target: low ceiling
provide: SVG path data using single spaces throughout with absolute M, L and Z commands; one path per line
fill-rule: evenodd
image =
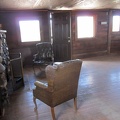
M 32 9 L 40 9 L 57 10 L 66 10 L 83 9 L 110 9 L 108 8 L 113 9 L 120 9 L 120 0 L 0 0 L 0 10 L 15 10 Z

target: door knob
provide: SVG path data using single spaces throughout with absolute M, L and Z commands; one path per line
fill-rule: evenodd
M 67 41 L 70 42 L 70 40 Z

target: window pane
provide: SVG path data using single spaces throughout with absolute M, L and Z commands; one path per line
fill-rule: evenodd
M 93 21 L 94 23 L 93 18 L 92 16 L 80 16 L 78 17 L 77 18 L 77 37 L 80 38 L 84 38 L 93 37 L 94 35 L 94 25 Z
M 40 41 L 40 28 L 39 21 L 37 20 L 33 20 L 29 21 L 19 21 L 20 30 L 21 36 L 21 42 L 27 42 Z
M 119 28 L 120 16 L 113 16 L 113 22 L 112 31 L 115 32 L 119 31 Z

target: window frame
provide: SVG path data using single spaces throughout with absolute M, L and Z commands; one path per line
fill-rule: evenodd
M 77 14 L 75 18 L 76 26 L 75 32 L 76 30 L 75 35 L 75 36 L 77 40 L 88 40 L 95 39 L 96 35 L 97 23 L 96 25 L 97 21 L 97 16 L 93 14 Z M 92 16 L 93 18 L 93 35 L 94 33 L 93 37 L 88 37 L 78 38 L 77 29 L 77 17 L 80 17 L 79 16 L 84 17 L 88 16 L 87 17 L 91 16 L 90 17 Z
M 29 43 L 27 42 L 40 42 L 41 41 L 40 28 L 40 21 L 36 19 L 34 20 L 23 20 L 21 21 L 20 19 L 19 23 L 20 35 L 20 39 L 22 43 L 27 43 L 25 42 Z M 30 41 L 24 41 L 23 42 L 22 37 L 21 34 L 22 36 L 21 32 L 23 32 L 21 30 L 22 26 L 20 26 L 20 22 L 31 22 L 30 24 L 34 24 L 32 22 L 33 22 L 36 21 L 38 22 L 38 26 L 37 26 L 39 30 L 39 34 L 38 32 L 39 36 L 39 40 L 35 40 L 35 41 L 34 40 Z M 26 23 L 26 24 L 27 24 L 28 23 Z M 31 30 L 32 32 L 32 29 Z M 27 33 L 27 35 L 28 35 L 28 34 Z
M 112 34 L 119 34 L 120 32 L 120 14 L 114 14 L 112 17 L 112 30 L 111 28 Z M 119 16 L 119 31 L 113 31 L 113 16 Z
M 38 43 L 42 42 L 42 37 L 43 37 L 41 29 L 42 29 L 42 25 L 40 24 L 42 24 L 40 18 L 41 17 L 32 17 L 28 16 L 30 17 L 20 17 L 16 19 L 18 31 L 17 33 L 18 35 L 18 43 L 19 45 L 24 47 L 25 45 L 25 47 L 28 46 L 34 45 Z M 21 41 L 21 35 L 20 30 L 19 21 L 30 21 L 31 20 L 38 20 L 39 22 L 40 27 L 39 25 L 40 33 L 40 41 L 36 41 L 24 42 Z

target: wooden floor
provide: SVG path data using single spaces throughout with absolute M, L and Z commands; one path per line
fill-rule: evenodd
M 56 107 L 55 106 L 56 119 L 59 120 L 120 120 L 120 55 L 110 55 L 108 56 L 102 56 L 83 59 L 83 63 L 81 73 L 79 84 L 77 102 L 78 100 L 78 109 L 77 113 L 75 113 L 73 105 L 73 100 L 71 100 L 60 105 Z M 45 105 L 45 104 L 38 100 L 37 99 L 38 109 L 38 113 L 34 112 L 34 106 L 32 98 L 33 98 L 32 91 L 34 87 L 34 83 L 37 79 L 41 79 L 39 77 L 35 77 L 35 76 L 32 69 L 30 68 L 25 68 L 24 70 L 24 74 L 25 86 L 22 88 L 12 93 L 9 98 L 10 100 L 10 105 L 6 106 L 5 116 L 0 120 L 52 120 L 51 114 L 49 106 Z

